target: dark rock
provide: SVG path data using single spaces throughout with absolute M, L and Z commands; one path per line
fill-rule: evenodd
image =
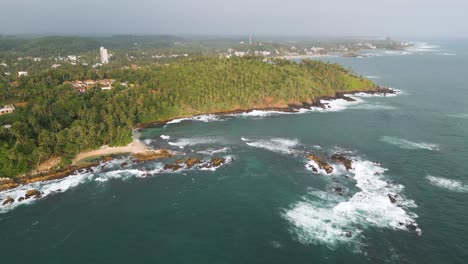
M 39 198 L 43 195 L 42 194 L 39 190 L 31 189 L 32 190 L 28 190 L 25 195 L 25 199 L 28 199 L 32 197 L 35 198 Z
M 175 164 L 166 164 L 163 168 L 163 170 L 168 170 L 177 171 L 181 169 L 182 167 L 181 165 Z
M 345 234 L 346 237 L 351 238 L 352 236 L 352 232 L 350 231 L 346 231 Z
M 410 231 L 416 231 L 418 228 L 416 224 L 412 222 L 408 224 L 406 224 L 406 228 Z
M 20 202 L 24 200 L 25 198 L 24 197 L 20 197 L 19 199 L 18 197 L 18 202 Z
M 128 166 L 128 163 L 127 162 L 123 162 L 121 165 L 122 168 L 124 168 Z
M 340 194 L 341 196 L 343 192 L 343 188 L 341 187 L 336 187 L 335 186 L 334 191 Z
M 5 205 L 13 203 L 15 200 L 11 197 L 6 198 L 3 202 L 2 205 Z
M 340 163 L 344 165 L 347 171 L 350 171 L 348 170 L 352 169 L 352 160 L 348 158 L 346 158 L 343 154 L 339 153 L 335 153 L 337 154 L 333 154 L 331 157 L 332 160 L 338 163 Z
M 394 204 L 398 201 L 397 200 L 398 195 L 394 194 L 390 194 L 391 193 L 387 194 L 387 195 L 393 205 Z
M 226 162 L 226 159 L 224 158 L 211 158 L 210 160 L 204 163 L 199 166 L 201 168 L 214 168 L 218 167 L 222 165 Z

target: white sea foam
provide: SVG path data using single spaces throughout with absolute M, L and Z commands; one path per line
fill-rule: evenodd
M 364 77 L 367 77 L 365 78 L 372 79 L 378 79 L 382 78 L 378 76 L 369 75 Z
M 468 113 L 462 113 L 460 114 L 453 114 L 448 116 L 455 118 L 460 118 L 464 119 L 468 118 Z
M 462 181 L 440 177 L 437 177 L 428 175 L 426 178 L 432 185 L 445 189 L 456 192 L 468 192 L 468 185 L 464 184 Z
M 305 165 L 306 169 L 316 174 L 328 175 L 327 174 L 327 172 L 323 169 L 320 168 L 318 164 L 314 161 L 312 160 L 308 160 L 307 164 Z
M 282 111 L 278 111 L 260 110 L 254 110 L 248 112 L 232 114 L 228 114 L 228 116 L 243 117 L 260 117 L 258 118 L 264 117 L 276 115 L 287 114 L 289 114 L 289 112 Z
M 454 53 L 442 52 L 444 53 L 437 53 L 437 55 L 444 56 L 456 56 L 456 54 Z
M 151 144 L 152 140 L 150 139 L 147 139 L 143 140 L 143 142 L 146 146 L 147 145 Z
M 245 140 L 246 144 L 253 147 L 265 149 L 275 152 L 287 154 L 291 154 L 295 152 L 294 147 L 296 147 L 299 143 L 300 142 L 296 139 L 276 138 L 271 138 L 273 139 L 263 140 L 251 141 Z
M 19 197 L 24 197 L 27 191 L 32 189 L 40 191 L 42 194 L 42 198 L 46 197 L 55 193 L 62 192 L 66 191 L 82 183 L 87 181 L 92 178 L 92 174 L 88 173 L 77 173 L 77 174 L 69 176 L 65 178 L 51 181 L 43 182 L 38 182 L 20 186 L 14 189 L 9 190 L 0 192 L 0 201 L 3 201 L 9 197 L 13 198 L 15 202 L 4 206 L 0 205 L 0 214 L 5 213 L 21 205 L 26 204 L 34 203 L 37 199 L 31 198 L 22 201 L 18 201 Z
M 367 161 L 358 159 L 354 164 L 354 179 L 360 191 L 347 200 L 343 197 L 337 198 L 320 191 L 311 191 L 300 201 L 294 204 L 282 214 L 292 225 L 291 230 L 302 244 L 323 244 L 333 249 L 342 244 L 352 244 L 358 249 L 361 244 L 362 233 L 369 228 L 385 228 L 397 230 L 407 230 L 406 225 L 413 225 L 417 232 L 422 233 L 415 221 L 417 215 L 408 211 L 408 208 L 416 206 L 414 201 L 403 199 L 401 193 L 403 186 L 389 184 L 383 174 L 386 170 L 377 164 Z M 387 194 L 395 195 L 398 199 L 396 203 L 392 203 Z
M 184 118 L 175 119 L 168 122 L 165 124 L 173 124 L 180 123 L 183 121 L 196 121 L 205 122 L 222 121 L 221 117 L 217 115 L 212 114 L 208 114 L 206 115 L 202 115 Z
M 435 45 L 431 45 L 425 42 L 412 42 L 413 46 L 407 48 L 408 51 L 413 52 L 419 52 L 417 53 L 426 52 L 438 52 L 440 47 L 441 46 Z
M 161 135 L 160 137 L 165 140 L 169 140 L 170 138 L 170 136 L 166 135 Z
M 230 150 L 230 148 L 226 147 L 222 147 L 224 148 L 215 149 L 211 148 L 203 151 L 198 151 L 198 153 L 207 155 L 211 155 L 219 153 L 224 153 Z
M 439 150 L 439 146 L 437 144 L 422 142 L 415 142 L 395 137 L 384 136 L 379 140 L 381 141 L 389 144 L 394 145 L 402 149 L 417 150 L 417 149 L 434 150 Z
M 326 104 L 326 108 L 318 107 L 312 107 L 309 109 L 301 109 L 298 111 L 302 113 L 311 111 L 320 112 L 333 112 L 342 111 L 350 107 L 351 106 L 359 104 L 365 102 L 361 99 L 353 96 L 347 95 L 348 96 L 355 100 L 356 101 L 348 101 L 343 99 L 327 100 L 320 100 L 321 103 Z
M 176 141 L 172 142 L 168 142 L 168 144 L 174 146 L 178 147 L 182 149 L 188 146 L 201 145 L 207 144 L 220 143 L 224 141 L 220 138 L 204 137 L 197 137 L 195 138 L 183 138 L 179 139 Z

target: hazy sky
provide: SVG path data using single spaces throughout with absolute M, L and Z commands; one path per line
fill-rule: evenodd
M 133 34 L 221 34 L 227 35 L 252 33 L 260 34 L 323 36 L 353 35 L 382 36 L 417 36 L 468 37 L 468 0 L 232 0 L 228 1 L 224 0 L 0 0 L 0 34 L 33 33 L 90 34 L 114 34 L 118 33 Z

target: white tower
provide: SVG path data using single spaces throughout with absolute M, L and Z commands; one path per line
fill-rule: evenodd
M 107 49 L 106 49 L 103 47 L 101 47 L 100 50 L 100 60 L 102 64 L 107 64 L 109 62 Z

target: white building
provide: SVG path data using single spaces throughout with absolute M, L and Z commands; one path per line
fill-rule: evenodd
M 101 47 L 100 50 L 100 60 L 102 64 L 107 64 L 109 62 L 109 58 L 107 49 L 106 49 L 103 47 Z
M 23 76 L 27 76 L 28 74 L 28 72 L 26 71 L 18 71 L 18 75 L 19 77 Z
M 0 108 L 0 115 L 11 113 L 13 113 L 15 111 L 15 107 L 12 105 L 7 105 Z
M 77 60 L 77 56 L 75 55 L 68 55 L 68 60 L 72 62 L 76 62 Z

